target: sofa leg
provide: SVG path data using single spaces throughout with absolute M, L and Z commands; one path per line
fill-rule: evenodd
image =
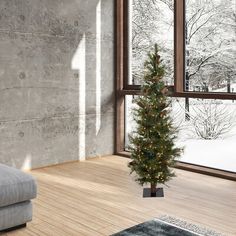
M 21 225 L 16 226 L 3 230 L 0 231 L 1 232 L 8 232 L 19 229 L 26 227 L 26 223 Z

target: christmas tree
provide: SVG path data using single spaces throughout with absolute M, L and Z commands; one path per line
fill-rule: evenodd
M 135 101 L 137 107 L 133 111 L 134 119 L 137 125 L 136 129 L 130 136 L 130 141 L 131 161 L 129 165 L 131 172 L 136 172 L 137 176 L 136 181 L 142 185 L 145 184 L 150 183 L 151 187 L 151 196 L 155 196 L 157 188 L 157 184 L 159 183 L 163 184 L 175 176 L 173 169 L 177 158 L 181 155 L 182 149 L 175 147 L 174 141 L 177 137 L 177 131 L 170 116 L 171 101 L 167 96 L 168 91 L 163 80 L 165 72 L 165 68 L 160 59 L 160 55 L 158 53 L 158 46 L 156 44 L 153 52 L 148 54 L 148 59 L 145 63 L 145 73 L 142 88 L 142 96 L 139 96 Z

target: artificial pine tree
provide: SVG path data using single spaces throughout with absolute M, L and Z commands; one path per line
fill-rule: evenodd
M 158 53 L 158 46 L 155 44 L 154 52 L 148 54 L 148 59 L 145 63 L 146 73 L 145 72 L 142 88 L 142 96 L 139 96 L 135 101 L 137 108 L 133 110 L 134 119 L 137 125 L 136 129 L 130 137 L 130 148 L 132 161 L 128 164 L 131 169 L 131 172 L 135 172 L 138 176 L 136 180 L 138 182 L 142 185 L 148 183 L 151 185 L 151 196 L 156 196 L 157 186 L 158 183 L 165 184 L 170 178 L 175 176 L 172 167 L 174 167 L 176 159 L 180 156 L 182 149 L 175 147 L 174 142 L 177 136 L 177 130 L 173 127 L 173 122 L 170 116 L 170 110 L 171 102 L 167 95 L 168 90 L 163 82 L 163 78 L 165 73 L 165 69 Z

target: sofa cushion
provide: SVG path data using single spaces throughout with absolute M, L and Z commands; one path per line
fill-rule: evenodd
M 0 207 L 6 206 L 17 203 L 25 201 L 32 199 L 36 197 L 37 188 L 35 180 L 32 176 L 21 171 L 17 169 L 1 164 L 0 165 Z
M 0 231 L 4 230 L 17 226 L 24 224 L 32 220 L 32 205 L 31 201 L 26 201 L 24 202 L 18 203 L 3 207 L 0 208 Z M 1 231 L 0 234 L 1 236 Z

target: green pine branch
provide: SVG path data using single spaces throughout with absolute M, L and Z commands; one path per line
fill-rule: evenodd
M 173 125 L 173 122 L 170 116 L 170 111 L 171 101 L 166 95 L 168 91 L 164 83 L 163 78 L 165 74 L 165 68 L 160 57 L 157 44 L 154 47 L 154 52 L 149 52 L 147 61 L 145 63 L 145 74 L 142 87 L 143 96 L 139 96 L 135 101 L 137 108 L 133 109 L 134 120 L 136 121 L 137 127 L 135 131 L 129 137 L 130 141 L 131 161 L 129 165 L 131 172 L 135 172 L 137 175 L 136 181 L 142 185 L 146 183 L 150 183 L 154 184 L 166 182 L 175 176 L 173 171 L 176 161 L 181 154 L 183 149 L 175 146 L 175 141 L 178 133 Z

